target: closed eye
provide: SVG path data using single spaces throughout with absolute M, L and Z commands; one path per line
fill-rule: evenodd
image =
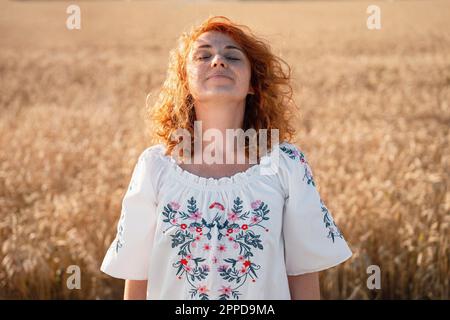
M 199 57 L 198 60 L 204 60 L 209 58 L 212 56 L 209 56 L 205 57 Z M 232 60 L 240 60 L 240 59 L 232 57 L 226 57 L 227 59 Z

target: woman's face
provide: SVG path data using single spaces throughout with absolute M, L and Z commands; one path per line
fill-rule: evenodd
M 223 33 L 215 31 L 209 31 L 200 35 L 194 43 L 188 57 L 186 68 L 188 79 L 189 90 L 195 101 L 196 100 L 204 101 L 213 99 L 225 101 L 243 101 L 248 93 L 253 93 L 252 89 L 250 85 L 251 71 L 250 63 L 242 48 L 230 37 Z

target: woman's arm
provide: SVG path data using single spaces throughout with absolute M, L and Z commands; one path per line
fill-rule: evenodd
M 291 300 L 320 300 L 319 272 L 312 272 L 314 273 L 309 273 L 296 276 L 288 276 L 289 287 L 291 296 Z
M 125 280 L 124 296 L 124 300 L 146 300 L 147 284 L 147 280 Z

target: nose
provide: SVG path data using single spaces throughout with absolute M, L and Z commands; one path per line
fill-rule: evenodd
M 219 64 L 223 67 L 225 68 L 227 65 L 225 59 L 220 55 L 215 55 L 215 56 L 212 61 L 212 66 L 215 67 Z

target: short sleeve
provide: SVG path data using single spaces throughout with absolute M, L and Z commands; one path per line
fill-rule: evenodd
M 321 198 L 310 166 L 304 153 L 294 144 L 286 144 L 280 145 L 281 157 L 284 161 L 284 169 L 282 173 L 286 192 L 286 197 L 283 215 L 283 234 L 285 249 L 285 257 L 287 275 L 297 275 L 319 271 L 338 265 L 351 257 L 352 253 L 341 232 L 336 224 L 330 212 Z
M 156 207 L 154 186 L 152 182 L 153 178 L 152 174 L 154 165 L 149 154 L 149 149 L 146 149 L 139 157 L 134 167 L 127 191 L 123 197 L 120 218 L 117 225 L 117 233 L 104 258 L 100 270 L 107 274 L 117 278 L 133 280 L 143 280 L 147 279 L 150 256 L 152 248 L 156 220 L 155 215 Z

